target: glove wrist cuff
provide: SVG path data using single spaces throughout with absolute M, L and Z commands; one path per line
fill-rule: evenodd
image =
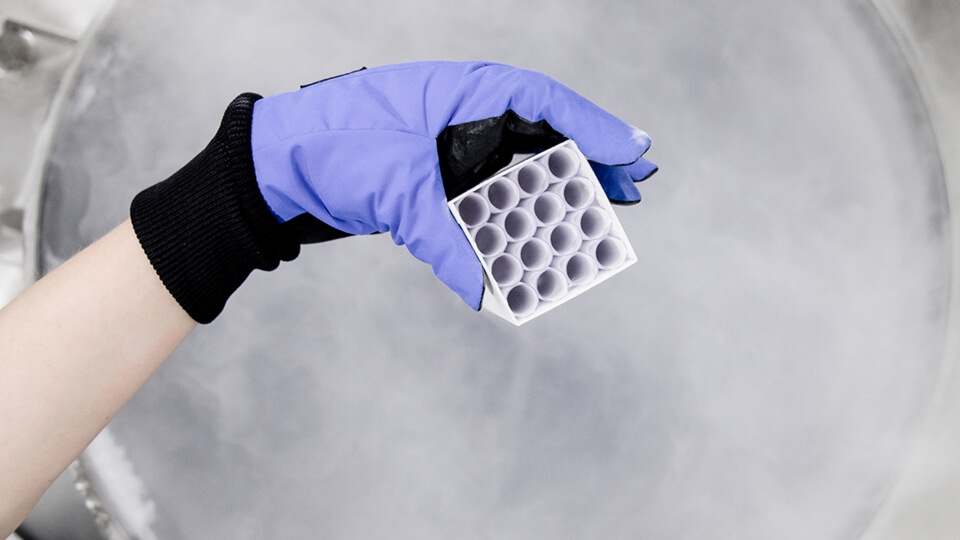
M 141 245 L 164 285 L 183 308 L 196 322 L 209 323 L 221 312 L 228 298 L 254 269 L 273 270 L 283 261 L 293 260 L 299 253 L 299 242 L 295 235 L 281 226 L 261 195 L 256 179 L 250 141 L 254 103 L 261 97 L 255 94 L 243 94 L 228 105 L 219 129 L 207 147 L 186 165 L 166 180 L 146 189 L 136 196 L 131 205 L 131 220 Z

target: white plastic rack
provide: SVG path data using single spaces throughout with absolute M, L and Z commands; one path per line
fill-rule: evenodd
M 573 141 L 567 141 L 507 168 L 451 201 L 449 205 L 453 214 L 469 238 L 483 265 L 487 291 L 482 308 L 518 326 L 568 301 L 625 269 L 638 260 L 592 169 Z

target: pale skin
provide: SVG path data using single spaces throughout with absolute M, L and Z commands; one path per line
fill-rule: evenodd
M 24 519 L 48 487 L 104 427 L 196 325 L 163 286 L 144 253 L 128 220 L 33 285 L 0 311 L 0 501 L 0 538 L 6 538 Z

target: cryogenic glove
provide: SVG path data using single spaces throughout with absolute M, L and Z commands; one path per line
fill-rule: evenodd
M 172 178 L 138 195 L 130 211 L 143 248 L 169 290 L 196 320 L 206 323 L 219 313 L 228 296 L 254 268 L 271 269 L 297 255 L 300 243 L 328 240 L 350 234 L 389 232 L 396 243 L 406 245 L 413 255 L 431 265 L 436 275 L 474 309 L 479 309 L 483 291 L 482 266 L 446 205 L 446 200 L 466 191 L 507 164 L 515 152 L 537 152 L 572 137 L 591 161 L 609 198 L 626 205 L 640 200 L 634 183 L 656 172 L 656 166 L 641 157 L 651 143 L 645 133 L 630 126 L 543 74 L 502 65 L 478 63 L 424 62 L 363 70 L 310 85 L 296 92 L 261 99 L 257 94 L 243 94 L 229 106 L 219 133 L 203 153 Z M 226 223 L 210 238 L 202 224 L 211 216 Z M 192 262 L 198 249 L 211 251 L 202 265 Z M 172 199 L 189 209 L 166 203 Z
M 610 199 L 628 204 L 640 200 L 633 182 L 650 176 L 657 167 L 641 157 L 650 145 L 648 135 L 607 113 L 574 92 L 541 74 L 503 65 L 479 63 L 423 62 L 363 70 L 305 87 L 299 91 L 265 98 L 255 104 L 252 137 L 252 146 L 257 178 L 265 200 L 282 222 L 309 215 L 338 230 L 352 234 L 389 232 L 396 244 L 405 244 L 414 256 L 432 265 L 437 276 L 475 309 L 479 309 L 483 286 L 481 265 L 445 202 L 469 189 L 509 163 L 515 153 L 542 150 L 572 137 L 594 165 Z

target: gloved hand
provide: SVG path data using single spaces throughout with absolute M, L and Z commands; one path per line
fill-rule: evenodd
M 362 70 L 309 85 L 299 91 L 263 98 L 247 93 L 230 104 L 219 133 L 200 156 L 168 180 L 139 194 L 130 211 L 141 243 L 167 287 L 194 318 L 203 323 L 219 314 L 226 299 L 253 268 L 271 269 L 297 255 L 300 243 L 326 240 L 350 234 L 389 232 L 396 244 L 405 244 L 414 256 L 432 265 L 436 275 L 474 309 L 479 309 L 483 292 L 482 266 L 445 203 L 508 164 L 514 153 L 540 151 L 571 137 L 589 159 L 611 201 L 630 205 L 641 199 L 633 183 L 656 173 L 656 166 L 641 157 L 651 144 L 646 134 L 607 113 L 574 92 L 542 74 L 492 63 L 421 62 Z M 204 236 L 204 217 L 186 218 L 185 213 L 212 216 L 233 212 L 213 241 Z M 188 263 L 199 247 L 223 254 L 227 261 L 205 260 L 202 265 Z M 190 238 L 166 238 L 173 221 L 179 229 Z M 164 200 L 197 207 L 184 213 Z M 236 261 L 240 252 L 253 255 L 248 261 Z M 214 283 L 226 273 L 226 287 Z

